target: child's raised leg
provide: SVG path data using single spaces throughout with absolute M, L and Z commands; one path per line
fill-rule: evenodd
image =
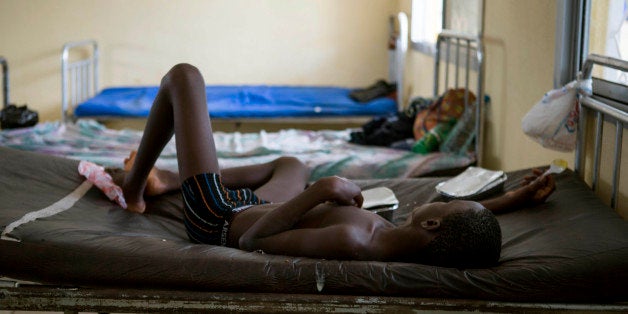
M 176 144 L 180 182 L 194 175 L 202 173 L 213 173 L 220 174 L 209 116 L 206 103 L 205 83 L 198 69 L 188 64 L 180 64 L 173 67 L 162 79 L 159 91 L 153 104 L 135 160 L 123 184 L 123 189 L 129 210 L 142 213 L 145 209 L 144 194 L 149 174 L 161 152 L 174 133 Z
M 144 195 L 154 195 L 173 190 L 175 186 L 173 182 L 174 173 L 160 170 L 154 167 L 156 161 L 164 147 L 175 134 L 179 171 L 177 188 L 185 179 L 200 173 L 211 173 L 220 174 L 209 114 L 207 110 L 205 88 L 205 83 L 198 69 L 188 64 L 180 64 L 173 67 L 163 78 L 157 95 L 151 110 L 137 154 L 130 157 L 125 168 L 128 172 L 122 185 L 125 197 L 129 210 L 142 213 L 145 209 Z M 309 176 L 309 169 L 295 158 L 284 157 L 265 164 L 226 169 L 223 178 L 223 183 L 230 188 L 248 187 L 255 190 L 261 198 L 274 202 L 282 202 L 290 199 L 302 191 Z

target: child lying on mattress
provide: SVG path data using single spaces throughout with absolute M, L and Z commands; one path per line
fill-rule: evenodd
M 125 167 L 128 171 L 121 179 L 121 185 L 129 210 L 140 213 L 145 211 L 144 195 L 155 195 L 180 188 L 183 195 L 183 208 L 187 233 L 192 242 L 228 246 L 250 251 L 260 250 L 273 254 L 331 259 L 393 261 L 405 261 L 457 267 L 483 267 L 497 264 L 501 248 L 501 230 L 493 213 L 541 203 L 552 193 L 555 187 L 551 176 L 539 177 L 540 172 L 533 173 L 521 188 L 494 199 L 480 202 L 456 201 L 445 203 L 431 203 L 415 208 L 404 224 L 397 226 L 377 215 L 360 208 L 363 201 L 360 188 L 351 181 L 338 177 L 323 178 L 305 188 L 309 173 L 306 167 L 295 158 L 285 157 L 269 163 L 229 169 L 219 169 L 210 121 L 206 106 L 205 83 L 198 69 L 188 64 L 180 64 L 173 67 L 164 77 L 149 116 L 138 151 L 130 156 Z M 179 174 L 155 168 L 153 164 L 174 133 L 179 169 Z

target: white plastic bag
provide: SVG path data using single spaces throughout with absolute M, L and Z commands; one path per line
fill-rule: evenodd
M 522 131 L 544 147 L 560 151 L 571 151 L 575 150 L 577 125 L 579 114 L 579 109 L 578 102 L 582 94 L 591 94 L 591 79 L 580 81 L 573 81 L 561 88 L 550 91 L 522 118 Z

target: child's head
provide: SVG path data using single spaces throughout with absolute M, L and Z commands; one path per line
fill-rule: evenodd
M 419 252 L 418 261 L 422 263 L 441 266 L 463 268 L 486 267 L 495 265 L 499 260 L 501 249 L 501 230 L 498 222 L 493 213 L 476 202 L 460 201 L 445 203 L 438 203 L 430 208 L 417 208 L 413 214 L 413 220 L 424 229 L 433 234 L 433 239 Z

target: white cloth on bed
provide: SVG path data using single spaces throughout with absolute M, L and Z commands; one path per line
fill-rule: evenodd
M 81 161 L 78 166 L 78 172 L 97 187 L 112 201 L 113 201 L 126 210 L 127 205 L 121 188 L 113 182 L 112 177 L 107 173 L 103 167 L 91 162 L 85 161 Z

